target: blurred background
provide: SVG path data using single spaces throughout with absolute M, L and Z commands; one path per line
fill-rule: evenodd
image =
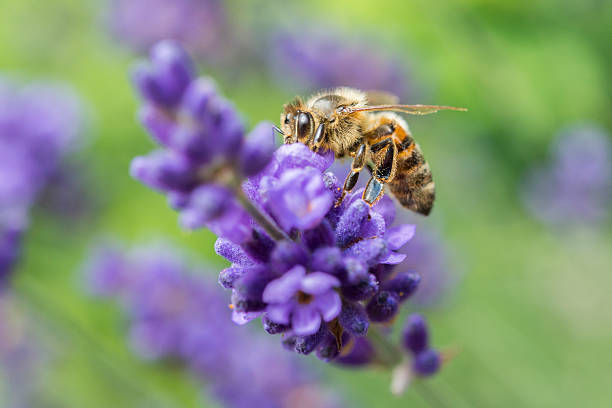
M 428 385 L 440 406 L 465 407 L 608 407 L 612 402 L 611 377 L 612 311 L 612 237 L 610 221 L 612 180 L 612 3 L 603 1 L 523 1 L 466 0 L 261 2 L 200 0 L 35 1 L 7 0 L 0 3 L 0 190 L 0 268 L 3 290 L 0 303 L 0 407 L 186 407 L 221 406 L 198 379 L 174 361 L 155 361 L 138 354 L 128 339 L 129 320 L 117 303 L 91 295 L 83 271 L 91 247 L 108 239 L 126 247 L 163 238 L 186 253 L 196 272 L 212 281 L 225 262 L 213 253 L 214 235 L 207 231 L 183 232 L 163 197 L 128 177 L 129 160 L 152 149 L 152 143 L 136 119 L 138 100 L 129 80 L 129 68 L 160 38 L 178 39 L 195 57 L 200 72 L 213 77 L 224 94 L 238 106 L 249 128 L 262 119 L 277 122 L 282 105 L 295 95 L 338 84 L 397 93 L 404 102 L 468 107 L 468 113 L 447 112 L 407 119 L 433 170 L 438 193 L 435 210 L 428 219 L 406 216 L 419 226 L 408 259 L 424 277 L 424 288 L 406 309 L 422 311 L 430 320 L 435 346 L 456 348 L 458 353 Z M 398 398 L 389 393 L 389 373 L 375 370 L 348 370 L 303 357 L 301 362 L 346 406 L 432 406 L 432 400 L 410 390 Z M 19 247 L 18 259 L 5 256 Z

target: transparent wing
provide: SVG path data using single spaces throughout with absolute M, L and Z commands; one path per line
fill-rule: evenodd
M 347 113 L 361 112 L 366 111 L 396 111 L 416 115 L 425 115 L 434 113 L 440 110 L 468 111 L 466 108 L 451 107 L 447 106 L 427 105 L 374 105 L 376 106 L 352 107 L 347 107 Z
M 394 105 L 399 103 L 399 97 L 393 94 L 386 91 L 376 90 L 367 90 L 366 94 L 368 105 Z

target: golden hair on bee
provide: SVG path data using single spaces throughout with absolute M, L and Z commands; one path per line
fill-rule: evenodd
M 411 134 L 406 122 L 393 111 L 417 115 L 423 115 L 433 113 L 439 110 L 466 110 L 462 108 L 431 105 L 397 105 L 398 98 L 393 95 L 379 91 L 365 92 L 354 88 L 342 87 L 329 90 L 322 90 L 308 98 L 305 103 L 299 96 L 283 107 L 279 131 L 283 134 L 285 143 L 304 143 L 315 152 L 321 149 L 332 150 L 337 158 L 352 156 L 351 171 L 344 182 L 342 198 L 337 202 L 338 206 L 345 195 L 353 189 L 357 183 L 360 171 L 367 167 L 371 175 L 363 194 L 363 199 L 372 206 L 381 198 L 384 192 L 384 185 L 388 184 L 393 194 L 404 207 L 427 216 L 431 210 L 435 196 L 435 188 L 429 167 Z

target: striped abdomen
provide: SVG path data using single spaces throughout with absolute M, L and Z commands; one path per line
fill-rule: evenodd
M 411 210 L 425 215 L 429 214 L 432 208 L 435 197 L 435 185 L 433 181 L 430 168 L 423 156 L 419 146 L 414 140 L 409 133 L 400 126 L 395 131 L 394 137 L 397 147 L 396 172 L 394 177 L 388 184 L 391 191 L 403 206 Z

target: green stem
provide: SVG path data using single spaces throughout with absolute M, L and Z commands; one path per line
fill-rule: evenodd
M 83 347 L 95 362 L 110 374 L 116 385 L 124 387 L 139 397 L 144 398 L 149 406 L 163 408 L 174 406 L 173 402 L 163 392 L 157 391 L 155 386 L 151 386 L 135 380 L 140 378 L 140 372 L 124 362 L 120 359 L 111 360 L 112 351 L 102 342 L 79 323 L 73 313 L 66 310 L 52 301 L 41 286 L 32 279 L 21 277 L 18 290 L 24 296 L 23 300 L 27 302 L 32 309 L 39 311 L 44 311 L 44 315 L 61 333 L 69 333 L 73 340 L 79 341 L 79 346 Z
M 415 384 L 415 388 L 420 396 L 425 402 L 425 403 L 431 407 L 441 408 L 445 408 L 448 406 L 431 388 L 428 384 L 426 380 L 422 381 L 419 381 L 419 383 Z
M 375 350 L 375 355 L 378 363 L 384 367 L 391 369 L 401 363 L 403 359 L 403 354 L 399 348 L 395 345 L 383 334 L 382 334 L 378 328 L 370 326 L 367 336 L 373 345 Z

